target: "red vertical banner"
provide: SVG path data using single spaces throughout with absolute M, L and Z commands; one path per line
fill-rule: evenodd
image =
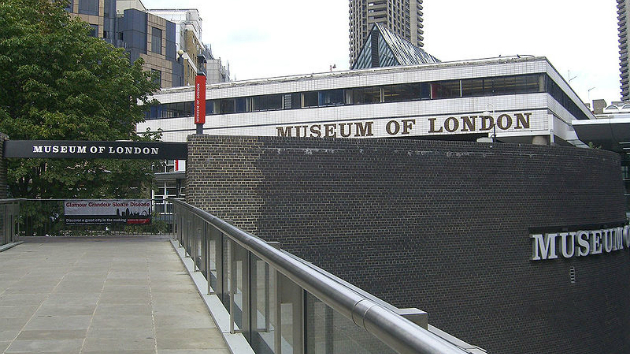
M 206 75 L 197 75 L 195 82 L 195 99 L 194 116 L 194 120 L 195 124 L 205 124 L 206 112 Z

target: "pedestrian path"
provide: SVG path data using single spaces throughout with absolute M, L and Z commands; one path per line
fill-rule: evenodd
M 0 253 L 0 353 L 54 353 L 187 354 L 227 354 L 231 352 L 190 277 L 168 239 L 164 238 L 135 236 L 110 238 L 26 238 L 24 243 Z

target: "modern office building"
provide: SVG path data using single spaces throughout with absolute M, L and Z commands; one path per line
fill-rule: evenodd
M 349 0 L 349 29 L 350 67 L 352 67 L 357 59 L 361 50 L 365 43 L 374 24 L 378 23 L 382 24 L 403 38 L 409 41 L 417 47 L 423 47 L 423 23 L 422 0 Z
M 221 64 L 221 60 L 214 58 L 209 46 L 202 43 L 201 31 L 202 21 L 196 9 L 154 10 L 147 9 L 140 0 L 71 0 L 66 10 L 89 23 L 93 30 L 92 35 L 102 39 L 119 48 L 124 48 L 130 55 L 130 60 L 134 61 L 141 57 L 144 61 L 144 69 L 153 73 L 162 88 L 166 88 L 193 85 L 197 70 L 197 56 L 201 54 L 207 58 L 209 82 L 220 82 L 229 81 L 229 70 Z
M 628 23 L 630 20 L 630 0 L 617 0 L 617 6 L 619 38 L 620 69 L 621 85 L 621 97 L 624 102 L 630 100 L 630 59 L 628 51 L 629 42 L 628 33 Z
M 176 24 L 140 9 L 132 8 L 118 8 L 117 12 L 122 15 L 117 17 L 117 35 L 116 46 L 124 48 L 129 54 L 132 62 L 141 57 L 144 61 L 143 69 L 156 75 L 155 80 L 164 88 L 180 86 L 184 85 L 184 67 L 182 61 L 178 59 L 176 40 Z
M 215 58 L 209 45 L 202 43 L 203 34 L 202 29 L 203 21 L 197 9 L 149 9 L 148 12 L 172 22 L 176 24 L 176 43 L 178 50 L 178 57 L 183 60 L 184 68 L 184 84 L 177 86 L 185 86 L 194 85 L 196 75 L 199 70 L 197 67 L 197 55 L 203 55 L 206 59 L 207 83 L 213 83 L 226 82 L 230 80 L 229 75 L 229 68 L 223 65 L 220 58 Z
M 91 26 L 92 30 L 91 36 L 102 38 L 109 43 L 114 45 L 115 32 L 116 6 L 116 0 L 69 0 L 66 9 L 69 13 L 73 14 L 80 18 Z

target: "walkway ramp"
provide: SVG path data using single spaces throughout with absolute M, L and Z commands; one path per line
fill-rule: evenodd
M 184 266 L 167 238 L 134 236 L 109 238 L 52 238 L 26 237 L 23 244 L 0 253 L 0 353 L 57 353 L 182 354 L 186 353 L 205 354 L 230 354 L 227 345 Z

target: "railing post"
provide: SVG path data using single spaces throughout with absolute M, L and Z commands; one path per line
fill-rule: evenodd
M 193 254 L 191 254 L 193 260 L 194 268 L 194 272 L 201 271 L 201 249 L 202 229 L 202 225 L 200 225 L 203 221 L 199 218 L 195 218 L 194 229 L 194 239 L 192 243 L 192 250 L 191 250 Z
M 209 267 L 210 262 L 209 241 L 209 237 L 208 230 L 209 226 L 207 222 L 203 221 L 203 243 L 202 241 L 203 272 L 202 272 L 208 281 L 208 285 L 210 282 L 210 265 Z
M 275 277 L 276 281 L 275 288 L 275 308 L 276 312 L 275 316 L 276 320 L 276 329 L 274 333 L 274 347 L 276 350 L 276 354 L 282 354 L 282 311 L 281 307 L 282 303 L 282 280 L 283 276 L 280 272 L 276 271 Z
M 228 270 L 230 281 L 229 288 L 229 296 L 230 300 L 229 304 L 230 310 L 230 333 L 235 334 L 235 306 L 236 281 L 235 260 L 235 248 L 232 241 L 228 241 L 229 249 L 229 255 Z
M 217 240 L 216 250 L 217 252 L 217 260 L 216 264 L 217 270 L 217 287 L 216 292 L 220 295 L 220 299 L 224 306 L 227 305 L 225 300 L 225 293 L 230 290 L 227 287 L 227 269 L 225 269 L 226 257 L 225 252 L 225 248 L 226 244 L 225 237 L 223 233 L 219 231 L 219 236 Z

